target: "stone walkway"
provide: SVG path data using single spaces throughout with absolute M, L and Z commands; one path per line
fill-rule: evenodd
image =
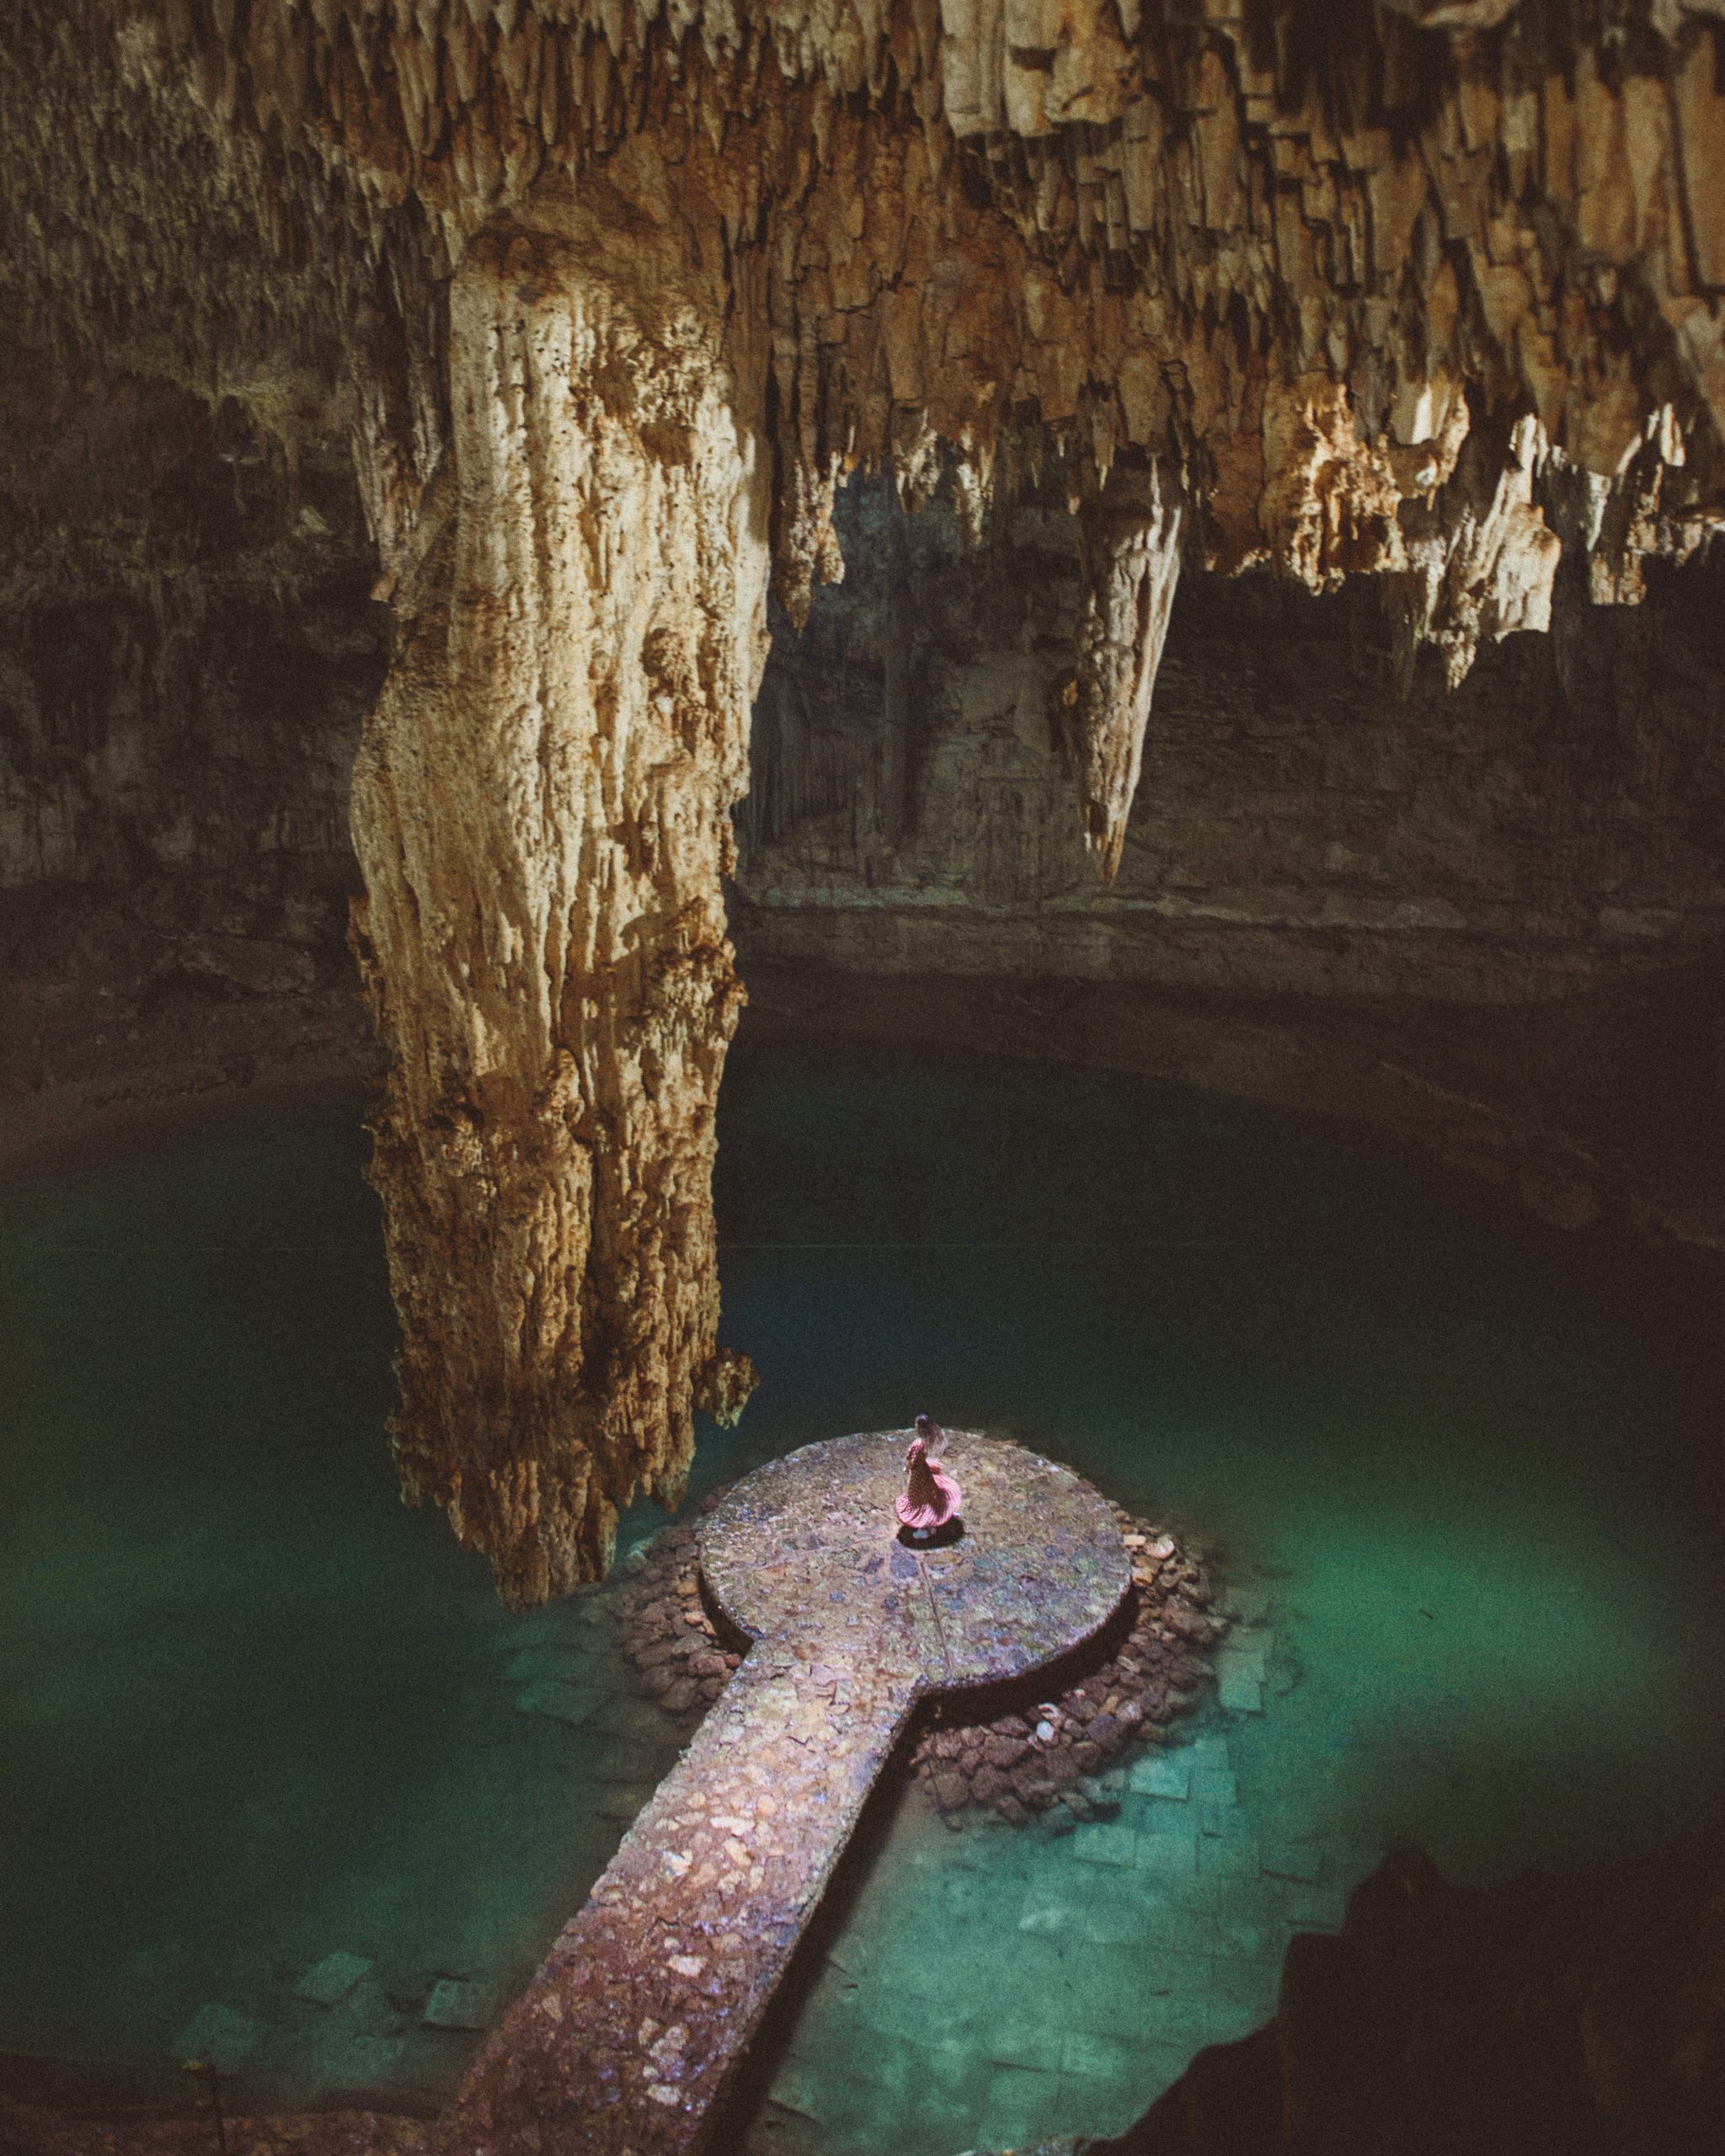
M 1232 1710 L 1210 1708 L 1200 1729 L 1099 1777 L 1110 1815 L 1075 1824 L 1055 1813 L 1025 1831 L 972 1812 L 943 1822 L 921 1803 L 905 1802 L 800 2005 L 766 2100 L 742 2139 L 739 2156 L 953 2156 L 955 2150 L 1028 2150 L 1059 2135 L 1120 2133 L 1207 2044 L 1232 2041 L 1263 2025 L 1275 2011 L 1282 1956 L 1295 1932 L 1338 1929 L 1348 1890 L 1381 1854 L 1282 1789 L 1282 1755 L 1258 1742 L 1289 1679 L 1271 1623 L 1271 1582 L 1230 1583 L 1223 1598 L 1241 1662 L 1264 1668 L 1263 1689 Z
M 722 1614 L 753 1642 L 726 1693 L 622 1843 L 614 1860 L 477 2061 L 447 2116 L 449 2147 L 467 2152 L 658 2156 L 702 2148 L 713 2111 L 767 2005 L 893 1745 L 923 1695 L 1027 1675 L 1099 1632 L 1128 1593 L 1130 1567 L 1109 1507 L 1078 1476 L 1018 1447 L 967 1433 L 949 1433 L 942 1452 L 964 1488 L 965 1537 L 946 1549 L 914 1553 L 899 1542 L 892 1514 L 908 1433 L 862 1434 L 803 1449 L 738 1483 L 702 1532 L 702 1578 Z

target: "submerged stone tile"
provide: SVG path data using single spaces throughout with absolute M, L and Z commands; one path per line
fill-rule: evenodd
M 1021 2020 L 996 2026 L 983 2041 L 982 2049 L 991 2065 L 1025 2068 L 1043 2073 L 1058 2073 L 1062 2065 L 1062 2036 L 1050 2017 L 1033 2020 Z
M 601 1702 L 600 1694 L 590 1689 L 576 1688 L 559 1682 L 547 1680 L 531 1684 L 515 1696 L 515 1704 L 520 1711 L 548 1716 L 574 1726 L 589 1721 Z
M 1178 1945 L 1169 1938 L 1146 1942 L 1143 1949 L 1116 1956 L 1114 1968 L 1130 1973 L 1132 1994 L 1146 1996 L 1169 1993 L 1204 1996 L 1210 1986 L 1215 1962 L 1210 1948 L 1212 1935 L 1208 1924 L 1185 1936 Z
M 1200 1812 L 1188 1802 L 1184 1804 L 1146 1802 L 1135 1814 L 1139 1830 L 1145 1838 L 1162 1841 L 1179 1841 L 1189 1844 L 1198 1833 Z
M 1261 1683 L 1265 1679 L 1268 1656 L 1273 1644 L 1274 1634 L 1262 1629 L 1240 1629 L 1231 1631 L 1216 1654 L 1219 1677 L 1232 1674 Z
M 652 1797 L 652 1786 L 619 1782 L 611 1787 L 606 1796 L 592 1807 L 595 1817 L 626 1824 L 632 1823 Z
M 1016 1925 L 1020 1933 L 1062 1936 L 1081 1928 L 1081 1904 L 1070 1897 L 1049 1894 L 1045 1892 L 1034 1892 L 1028 1897 Z
M 1209 2040 L 1209 1999 L 1206 1989 L 1146 1994 L 1138 2003 L 1137 2018 L 1122 2035 L 1140 2036 L 1149 2042 L 1186 2046 L 1196 2049 Z
M 174 2040 L 171 2054 L 180 2062 L 202 2061 L 221 2072 L 232 2073 L 257 2046 L 261 2033 L 259 2025 L 250 2018 L 220 2004 L 207 2004 L 201 2006 Z
M 1208 2041 L 1215 2045 L 1233 2042 L 1253 2033 L 1272 2018 L 1274 2011 L 1274 1998 L 1268 2007 L 1262 2008 L 1247 2001 L 1213 1999 L 1209 2004 L 1207 2017 Z
M 1127 1786 L 1136 1794 L 1175 1802 L 1187 1801 L 1191 1789 L 1192 1765 L 1183 1752 L 1151 1753 L 1135 1762 L 1128 1772 Z
M 1053 2073 L 1035 2073 L 1019 2068 L 999 2068 L 989 2084 L 981 2114 L 974 2134 L 984 2147 L 1010 2148 L 1039 2137 L 1056 2122 L 1060 2079 Z
M 325 2088 L 347 2095 L 366 2095 L 376 2091 L 390 2080 L 407 2050 L 403 2037 L 354 2033 L 344 2035 L 338 2046 L 320 2047 L 318 2057 L 320 2079 Z
M 573 1621 L 559 1604 L 516 1617 L 496 1636 L 494 1645 L 499 1652 L 512 1653 L 538 1646 L 563 1645 L 569 1637 Z
M 1316 1843 L 1274 1840 L 1265 1843 L 1262 1856 L 1262 1870 L 1272 1877 L 1307 1884 L 1316 1884 L 1322 1870 L 1322 1851 Z
M 1180 2079 L 1192 2063 L 1193 2051 L 1189 2041 L 1175 2043 L 1146 2041 L 1134 2043 L 1132 2048 L 1137 2079 L 1135 2089 L 1114 2091 L 1111 2109 L 1108 2101 L 1099 2102 L 1094 2114 L 1097 2121 L 1094 2132 L 1123 2132 L 1156 2098 Z M 1077 2076 L 1062 2084 L 1075 2090 L 1084 2085 Z M 1074 2112 L 1071 2114 L 1076 2122 L 1092 2115 Z
M 1204 1834 L 1198 1838 L 1197 1854 L 1199 1870 L 1221 1877 L 1252 1877 L 1258 1872 L 1259 1854 L 1256 1835 L 1249 1833 L 1223 1835 Z
M 971 2032 L 945 2030 L 916 2048 L 918 2068 L 925 2088 L 938 2091 L 949 2101 L 968 2101 L 980 2106 L 986 2080 L 992 2069 L 981 2055 L 982 2048 Z
M 371 1960 L 339 1949 L 310 1968 L 294 1988 L 294 1997 L 317 2004 L 331 2007 L 346 1995 L 373 1965 Z
M 1154 1982 L 1168 1983 L 1167 1974 L 1156 1967 L 1154 1956 L 1148 1961 L 1136 1953 L 1084 1948 L 1069 1966 L 1067 1986 L 1058 2002 L 1058 2020 L 1064 2030 L 1129 2037 L 1139 2030 L 1147 1972 Z
M 1065 2074 L 1085 2074 L 1118 2084 L 1133 2078 L 1136 2068 L 1135 2047 L 1130 2037 L 1100 2036 L 1088 2029 L 1069 2029 L 1061 2041 L 1061 2072 Z
M 1190 1871 L 1170 1873 L 1156 1881 L 1158 1892 L 1167 1897 L 1170 1907 L 1183 1913 L 1183 1921 L 1195 1927 L 1215 1914 L 1228 1895 L 1237 1890 L 1237 1881 L 1220 1880 L 1210 1874 L 1198 1875 L 1196 1865 L 1196 1836 L 1183 1846 L 1191 1853 L 1192 1866 Z
M 860 2019 L 865 2044 L 873 2038 L 889 2039 L 893 2046 L 927 2039 L 931 2027 L 940 2023 L 950 2004 L 943 1983 L 937 1981 L 926 1967 L 897 1967 L 875 1983 Z
M 423 2020 L 427 2026 L 451 2031 L 482 2031 L 490 2027 L 498 2016 L 500 2003 L 494 1986 L 468 1980 L 443 1978 L 433 1987 L 424 2011 Z
M 572 1641 L 531 1646 L 510 1655 L 504 1668 L 507 1681 L 523 1685 L 542 1681 L 568 1683 L 591 1689 L 592 1649 L 585 1644 Z
M 1288 1921 L 1294 1929 L 1339 1931 L 1345 1916 L 1347 1895 L 1340 1886 L 1300 1886 L 1289 1893 L 1284 1909 Z
M 825 2107 L 830 2104 L 834 2093 L 832 2079 L 822 2063 L 792 2054 L 784 2060 L 770 2088 L 767 2101 L 820 2124 L 823 2119 Z
M 1179 1834 L 1171 1833 L 1140 1833 L 1136 1844 L 1136 1867 L 1140 1872 L 1167 1876 L 1189 1876 L 1198 1870 L 1197 1838 L 1194 1833 Z
M 645 1785 L 650 1791 L 676 1755 L 673 1748 L 663 1743 L 628 1742 L 606 1746 L 594 1755 L 590 1770 L 595 1782 L 631 1790 Z
M 1078 1860 L 1089 1864 L 1129 1867 L 1136 1864 L 1140 1837 L 1135 1828 L 1123 1822 L 1097 1822 L 1081 1825 L 1075 1832 L 1072 1853 Z
M 1275 2010 L 1279 1988 L 1279 1965 L 1265 1961 L 1236 1957 L 1216 1961 L 1208 1993 L 1213 2012 L 1218 2005 L 1256 2015 L 1255 2026 L 1268 2020 Z
M 1265 1963 L 1279 1970 L 1288 1938 L 1288 1928 L 1278 1915 L 1268 1915 L 1245 1909 L 1223 1908 L 1213 1919 L 1210 1935 L 1213 1952 L 1227 1959 Z
M 1079 1935 L 1095 1947 L 1114 1947 L 1140 1943 L 1146 1938 L 1146 1918 L 1139 1895 L 1125 1896 L 1110 1892 L 1087 1903 L 1079 1913 L 1076 1929 Z
M 1229 1590 L 1225 1604 L 1227 1613 L 1236 1619 L 1242 1625 L 1249 1626 L 1263 1623 L 1271 1610 L 1274 1588 L 1265 1582 L 1243 1581 L 1234 1583 Z
M 1021 1989 L 1054 2003 L 1069 1988 L 1071 1964 L 1068 1956 L 1082 1952 L 1081 1945 L 1071 1933 L 1055 1940 L 1035 1936 L 1020 1939 L 1013 1944 L 1014 1969 Z
M 1174 2081 L 1190 2063 L 1188 2053 L 1174 2047 L 1135 2045 L 1130 2047 L 1134 2063 L 1132 2077 L 1124 2083 L 1082 2073 L 1062 2073 L 1055 2111 L 1060 2132 L 1087 2137 L 1122 2135 L 1153 2099 Z M 1057 2141 L 1045 2144 L 1048 2156 L 1076 2156 L 1076 2149 L 1087 2144 Z

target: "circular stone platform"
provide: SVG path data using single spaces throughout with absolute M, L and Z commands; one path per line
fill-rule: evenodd
M 752 1643 L 723 1695 L 478 2057 L 446 2117 L 449 2146 L 488 2156 L 699 2156 L 711 2148 L 718 2105 L 882 1769 L 921 1700 L 934 1693 L 1020 1678 L 1081 1646 L 1105 1625 L 1131 1587 L 1130 1561 L 1110 1508 L 1075 1474 L 1016 1445 L 969 1433 L 949 1433 L 940 1453 L 964 1486 L 965 1534 L 948 1546 L 913 1550 L 899 1540 L 894 1512 L 910 1433 L 860 1434 L 812 1445 L 761 1468 L 737 1484 L 702 1529 L 699 1552 L 708 1593 Z
M 947 1546 L 910 1548 L 900 1539 L 892 1505 L 903 1487 L 909 1432 L 857 1434 L 810 1445 L 761 1468 L 738 1483 L 704 1525 L 699 1540 L 702 1577 L 721 1611 L 748 1637 L 847 1662 L 858 1654 L 920 1663 L 921 1689 L 969 1687 L 1015 1678 L 1060 1657 L 1092 1637 L 1117 1610 L 1131 1582 L 1130 1563 L 1117 1520 L 1103 1497 L 1070 1470 L 1012 1443 L 960 1430 L 946 1432 L 938 1455 L 963 1486 L 963 1535 Z

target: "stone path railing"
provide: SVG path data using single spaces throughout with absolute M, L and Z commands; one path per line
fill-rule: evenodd
M 723 1698 L 626 1837 L 614 1860 L 479 2057 L 446 2118 L 448 2149 L 501 2156 L 680 2156 L 704 2148 L 714 2114 L 895 1742 L 925 1694 L 1026 1676 L 1099 1632 L 1126 1595 L 1131 1574 L 1117 1524 L 1100 1496 L 1072 1473 L 1018 1447 L 967 1433 L 949 1433 L 943 1451 L 965 1492 L 964 1539 L 945 1549 L 915 1553 L 898 1541 L 891 1502 L 901 1486 L 906 1433 L 856 1435 L 803 1449 L 740 1481 L 703 1528 L 703 1582 L 721 1610 L 753 1643 Z

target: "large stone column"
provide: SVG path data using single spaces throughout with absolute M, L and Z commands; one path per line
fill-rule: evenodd
M 456 510 L 399 597 L 397 661 L 366 728 L 355 777 L 353 826 L 366 889 L 355 942 L 393 1059 L 374 1155 L 403 1341 L 393 1445 L 406 1496 L 444 1505 L 461 1540 L 490 1557 L 505 1603 L 522 1607 L 566 1591 L 609 1563 L 617 1511 L 638 1489 L 674 1497 L 692 1455 L 692 1396 L 735 1393 L 734 1367 L 715 1359 L 718 1293 L 710 1189 L 717 1088 L 742 996 L 724 925 L 720 878 L 732 865 L 729 807 L 746 787 L 747 718 L 766 652 L 766 510 L 752 408 L 720 352 L 719 312 L 667 227 L 569 211 L 564 231 L 491 230 L 474 243 L 453 281 L 450 344 Z

